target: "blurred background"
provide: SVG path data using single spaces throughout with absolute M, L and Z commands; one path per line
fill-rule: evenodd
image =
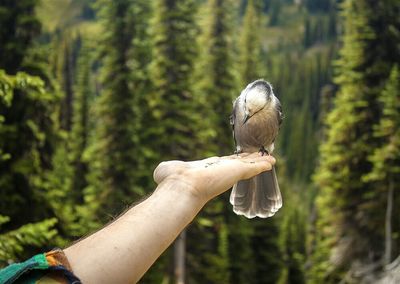
M 0 0 L 0 268 L 57 246 L 62 247 L 110 221 L 122 211 L 154 190 L 152 172 L 159 162 L 170 159 L 192 160 L 212 155 L 228 155 L 234 151 L 229 119 L 233 100 L 248 83 L 260 77 L 270 81 L 283 106 L 285 116 L 275 153 L 284 206 L 273 218 L 248 220 L 234 214 L 228 200 L 229 192 L 213 200 L 188 227 L 180 239 L 186 246 L 185 255 L 174 254 L 173 246 L 167 250 L 143 278 L 140 283 L 177 283 L 183 278 L 188 283 L 373 283 L 400 283 L 400 273 L 400 104 L 400 0 L 394 0 L 127 0 Z M 178 258 L 186 258 L 185 275 L 177 275 L 174 261 Z

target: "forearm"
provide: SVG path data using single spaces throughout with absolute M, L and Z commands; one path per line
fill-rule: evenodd
M 178 235 L 193 219 L 206 202 L 191 194 L 186 184 L 177 180 L 171 180 L 167 179 L 157 187 L 156 191 L 147 199 L 129 210 L 113 223 L 85 239 L 64 250 L 74 272 L 85 283 L 128 283 L 137 282 L 160 255 L 174 240 Z

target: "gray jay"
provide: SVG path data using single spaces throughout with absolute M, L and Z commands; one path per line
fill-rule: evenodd
M 274 94 L 271 84 L 261 79 L 251 83 L 243 90 L 238 98 L 234 101 L 231 122 L 236 149 L 235 153 L 260 151 L 263 155 L 272 153 L 274 149 L 274 142 L 279 130 L 283 117 L 280 103 L 278 99 Z M 233 211 L 239 215 L 243 215 L 248 218 L 260 217 L 265 218 L 272 216 L 282 207 L 282 199 L 274 167 L 272 170 L 262 173 L 257 176 L 247 180 L 243 180 L 234 185 L 233 189 L 230 196 L 230 202 L 233 206 Z

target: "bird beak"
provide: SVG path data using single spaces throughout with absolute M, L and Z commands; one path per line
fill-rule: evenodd
M 250 118 L 249 114 L 246 113 L 244 118 L 242 124 L 245 124 L 248 120 Z

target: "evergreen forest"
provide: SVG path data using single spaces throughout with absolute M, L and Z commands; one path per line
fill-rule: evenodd
M 282 104 L 284 118 L 275 148 L 276 166 L 284 205 L 274 217 L 249 219 L 233 214 L 228 192 L 209 202 L 178 239 L 185 240 L 185 283 L 279 284 L 324 283 L 400 283 L 400 0 L 46 0 L 0 0 L 0 268 L 56 247 L 63 247 L 100 228 L 154 191 L 153 171 L 160 162 L 168 160 L 189 160 L 233 154 L 234 146 L 229 119 L 233 101 L 247 84 L 259 78 L 269 80 Z M 174 267 L 174 249 L 171 245 L 139 282 L 144 283 L 177 283 Z

